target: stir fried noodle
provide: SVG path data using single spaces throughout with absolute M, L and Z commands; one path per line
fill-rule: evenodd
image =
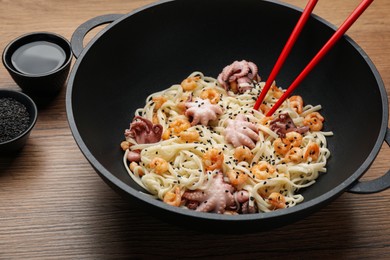
M 123 163 L 132 179 L 155 197 L 171 205 L 192 210 L 231 214 L 239 214 L 265 212 L 293 206 L 303 201 L 303 196 L 298 193 L 299 189 L 313 185 L 321 172 L 325 174 L 327 160 L 330 155 L 327 145 L 326 137 L 332 135 L 332 132 L 322 132 L 322 126 L 324 119 L 319 112 L 322 106 L 304 105 L 301 96 L 293 96 L 286 100 L 272 117 L 264 116 L 284 91 L 274 84 L 258 111 L 252 108 L 264 84 L 255 76 L 249 84 L 222 86 L 217 79 L 205 76 L 200 72 L 194 72 L 182 82 L 147 97 L 145 107 L 136 110 L 134 119 L 125 133 L 125 141 L 121 144 L 124 151 Z

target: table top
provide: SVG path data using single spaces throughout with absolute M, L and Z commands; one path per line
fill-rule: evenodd
M 326 207 L 304 219 L 292 224 L 269 231 L 241 235 L 227 234 L 210 234 L 171 225 L 137 208 L 110 189 L 94 171 L 77 147 L 67 123 L 64 89 L 52 102 L 39 110 L 39 118 L 24 149 L 15 158 L 0 158 L 0 259 L 35 259 L 64 258 L 92 259 L 106 258 L 151 257 L 162 258 L 185 256 L 191 258 L 203 257 L 224 258 L 228 256 L 236 258 L 298 258 L 322 256 L 328 258 L 390 258 L 390 189 L 375 194 L 359 195 L 346 192 Z M 0 0 L 0 49 L 4 49 L 7 43 L 20 35 L 35 31 L 50 31 L 60 34 L 69 39 L 76 28 L 90 18 L 107 13 L 127 13 L 152 2 L 151 0 L 112 0 L 108 1 L 88 0 L 69 0 L 65 1 L 45 0 L 28 1 L 18 0 Z M 376 0 L 347 33 L 351 38 L 357 42 L 374 62 L 390 94 L 390 0 Z M 338 27 L 360 1 L 356 0 L 336 1 L 338 0 L 319 1 L 314 13 Z M 369 180 L 382 175 L 390 169 L 390 148 L 384 144 L 379 155 L 362 179 Z M 0 65 L 0 89 L 20 90 L 4 67 Z M 307 1 L 299 0 L 284 1 L 303 8 Z M 90 39 L 100 28 L 92 30 L 86 40 Z

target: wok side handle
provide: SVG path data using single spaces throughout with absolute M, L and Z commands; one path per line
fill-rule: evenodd
M 379 192 L 389 188 L 390 186 L 390 169 L 387 173 L 380 177 L 376 179 L 368 181 L 357 181 L 355 185 L 347 191 L 353 193 L 366 194 Z M 390 128 L 388 128 L 386 133 L 385 138 L 386 143 L 390 146 Z
M 71 45 L 73 53 L 73 54 L 77 59 L 82 52 L 84 48 L 83 43 L 84 37 L 85 39 L 86 34 L 94 28 L 103 24 L 107 24 L 112 22 L 118 19 L 124 15 L 122 14 L 105 14 L 107 15 L 103 15 L 95 17 L 85 22 L 78 27 L 73 34 L 71 38 Z

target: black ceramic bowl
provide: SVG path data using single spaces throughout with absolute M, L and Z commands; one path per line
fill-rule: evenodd
M 10 90 L 0 90 L 0 99 L 11 99 L 13 103 L 15 101 L 24 106 L 29 116 L 28 125 L 25 130 L 21 132 L 16 136 L 11 139 L 7 139 L 6 141 L 0 142 L 0 154 L 4 155 L 8 155 L 19 151 L 25 145 L 28 138 L 37 120 L 38 112 L 37 107 L 34 102 L 30 97 L 25 94 L 21 92 Z M 4 118 L 13 118 L 12 120 L 16 120 L 11 116 L 7 115 L 4 117 L 1 115 L 2 118 L 0 120 L 4 120 Z M 3 127 L 6 123 L 1 122 L 2 129 L 0 129 L 2 131 L 5 131 Z M 2 135 L 5 132 L 1 132 Z
M 347 36 L 343 37 L 302 83 L 294 93 L 301 95 L 308 104 L 322 104 L 322 114 L 326 119 L 325 130 L 334 132 L 334 136 L 329 138 L 328 145 L 332 153 L 326 174 L 321 175 L 316 184 L 302 191 L 305 201 L 294 207 L 263 214 L 251 214 L 234 216 L 195 212 L 190 210 L 173 207 L 140 193 L 141 189 L 128 175 L 122 164 L 122 151 L 118 146 L 124 138 L 123 133 L 134 115 L 135 109 L 144 106 L 147 95 L 179 83 L 193 71 L 202 71 L 205 75 L 217 77 L 222 68 L 236 60 L 249 60 L 258 64 L 260 77 L 266 79 L 301 13 L 300 9 L 273 1 L 234 0 L 178 0 L 159 2 L 120 17 L 98 34 L 81 53 L 71 73 L 67 88 L 66 104 L 69 123 L 74 137 L 82 152 L 103 180 L 124 197 L 139 203 L 139 208 L 151 211 L 154 216 L 160 216 L 169 221 L 211 231 L 219 230 L 248 231 L 272 228 L 298 220 L 319 209 L 353 187 L 357 190 L 364 191 L 357 182 L 375 158 L 383 143 L 388 127 L 388 99 L 382 80 L 374 65 L 361 48 Z M 314 14 L 308 22 L 276 80 L 279 86 L 286 88 L 335 31 L 334 27 Z M 379 181 L 380 185 L 374 191 L 387 188 L 390 182 L 389 173 Z M 73 43 L 82 42 L 78 37 L 88 31 L 84 24 L 75 34 Z M 109 21 L 100 17 L 87 22 L 90 26 Z M 77 49 L 81 46 L 71 46 Z
M 58 93 L 64 85 L 69 73 L 72 57 L 71 47 L 69 41 L 63 37 L 57 34 L 49 32 L 33 32 L 18 37 L 9 43 L 3 51 L 2 60 L 5 67 L 17 84 L 27 93 L 34 96 L 52 96 Z M 20 58 L 20 49 L 30 45 L 31 47 L 26 52 L 24 60 L 18 58 L 24 63 L 18 64 L 15 53 L 18 52 Z M 37 43 L 43 43 L 46 45 L 31 46 Z

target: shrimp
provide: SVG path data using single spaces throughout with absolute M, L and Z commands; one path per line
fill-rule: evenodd
M 176 187 L 173 193 L 173 190 L 169 191 L 165 194 L 163 198 L 163 202 L 164 202 L 167 204 L 178 207 L 181 203 L 181 192 L 179 187 Z
M 284 208 L 286 207 L 286 203 L 284 195 L 281 194 L 277 192 L 273 192 L 268 196 L 268 200 L 271 205 L 272 207 L 273 205 L 273 209 L 279 209 Z
M 286 144 L 289 144 L 294 147 L 298 147 L 300 146 L 302 142 L 302 138 L 303 138 L 301 134 L 297 132 L 293 131 L 294 132 L 290 132 L 286 133 L 285 139 L 284 137 L 282 140 L 282 142 Z
M 296 95 L 289 98 L 291 108 L 296 112 L 299 114 L 301 114 L 303 110 L 303 100 L 301 96 L 297 95 Z
M 206 168 L 206 170 L 211 171 L 222 168 L 222 165 L 224 161 L 224 154 L 220 151 L 217 149 L 214 148 L 204 153 L 203 158 L 203 162 Z
M 197 86 L 197 81 L 201 78 L 197 76 L 193 77 L 189 77 L 185 79 L 181 82 L 181 87 L 186 91 L 191 91 L 195 89 L 198 85 Z
M 244 146 L 238 146 L 234 151 L 234 155 L 233 155 L 235 159 L 239 162 L 246 161 L 246 162 L 250 163 L 254 157 L 253 153 L 251 151 L 248 147 Z
M 262 161 L 255 165 L 251 168 L 251 172 L 254 174 L 257 179 L 264 180 L 270 178 L 275 171 L 275 168 L 270 164 L 264 161 Z
M 169 168 L 168 166 L 168 162 L 162 158 L 158 157 L 156 157 L 150 162 L 149 167 L 152 169 L 154 169 L 154 172 L 158 174 L 161 174 L 167 172 Z
M 161 137 L 163 141 L 164 140 L 168 140 L 171 136 L 171 130 L 170 129 L 166 129 L 163 133 Z
M 140 167 L 138 163 L 133 161 L 133 162 L 130 163 L 129 167 L 131 171 L 135 174 L 137 174 L 138 173 L 139 176 L 143 176 L 144 175 L 144 171 L 143 171 L 142 167 Z M 137 171 L 137 173 L 135 172 Z
M 302 162 L 303 158 L 303 153 L 301 148 L 297 147 L 292 147 L 287 153 L 284 158 L 284 161 L 287 162 L 299 163 Z
M 274 118 L 271 116 L 269 117 L 263 117 L 260 121 L 261 124 L 264 125 L 269 125 L 270 123 Z
M 265 104 L 261 104 L 260 107 L 261 112 L 265 115 L 266 114 L 270 111 L 271 108 L 267 105 Z
M 186 103 L 189 99 L 189 96 L 191 96 L 187 94 L 183 94 L 180 98 L 177 104 L 176 105 L 176 106 L 179 110 L 183 114 L 186 109 Z
M 191 123 L 188 120 L 184 119 L 178 119 L 169 124 L 170 129 L 173 133 L 174 134 L 180 134 L 181 132 L 186 130 L 191 127 Z
M 126 141 L 122 141 L 120 145 L 123 151 L 125 151 L 130 148 L 131 144 L 130 142 Z
M 311 161 L 317 161 L 320 153 L 320 149 L 318 144 L 313 142 L 312 142 L 307 145 L 304 155 L 304 159 L 306 160 L 310 160 L 308 159 L 311 158 Z
M 180 139 L 185 142 L 193 142 L 198 141 L 198 140 L 200 136 L 198 132 L 194 130 L 183 130 L 179 135 Z
M 311 131 L 319 131 L 322 129 L 323 125 L 324 118 L 320 113 L 316 112 L 313 112 L 305 116 L 303 123 L 304 125 L 309 127 Z
M 200 98 L 205 99 L 209 99 L 211 104 L 217 104 L 220 100 L 220 94 L 214 89 L 209 88 L 207 89 L 203 89 L 200 95 Z
M 279 98 L 283 95 L 283 91 L 278 88 L 277 86 L 273 85 L 272 84 L 271 89 L 273 97 L 278 99 Z
M 167 98 L 163 96 L 156 96 L 158 97 L 153 97 L 152 100 L 154 102 L 155 106 L 154 105 L 154 110 L 158 110 L 167 100 Z
M 245 183 L 248 179 L 248 175 L 243 172 L 239 171 L 229 170 L 227 173 L 227 177 L 229 178 L 230 182 L 233 186 L 239 186 Z
M 274 149 L 277 153 L 281 155 L 285 155 L 290 149 L 291 148 L 291 144 L 287 144 L 283 142 L 281 138 L 276 138 L 273 143 Z

